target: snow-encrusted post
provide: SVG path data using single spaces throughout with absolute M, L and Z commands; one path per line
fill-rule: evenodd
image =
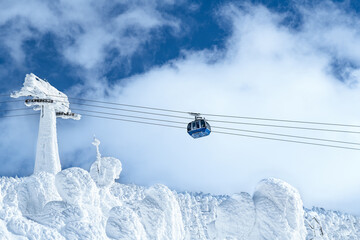
M 55 174 L 61 171 L 61 167 L 58 150 L 56 126 L 56 117 L 61 117 L 65 119 L 72 118 L 70 119 L 80 120 L 80 115 L 72 113 L 69 107 L 69 102 L 67 96 L 52 86 L 46 81 L 43 80 L 31 73 L 26 75 L 25 81 L 20 91 L 16 91 L 10 95 L 14 98 L 23 97 L 33 97 L 25 100 L 25 105 L 29 107 L 33 106 L 36 111 L 41 111 L 40 116 L 39 130 L 37 143 L 36 158 L 35 162 L 34 173 L 43 172 L 47 172 Z

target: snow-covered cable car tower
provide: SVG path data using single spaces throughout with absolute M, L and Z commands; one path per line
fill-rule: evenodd
M 60 117 L 64 119 L 72 119 L 79 120 L 81 115 L 72 113 L 69 107 L 68 97 L 63 93 L 59 91 L 48 83 L 47 81 L 43 80 L 31 73 L 26 75 L 25 81 L 21 90 L 12 93 L 11 97 L 15 98 L 22 97 L 31 97 L 31 99 L 25 99 L 25 105 L 29 107 L 33 107 L 34 110 L 41 111 L 40 116 L 39 130 L 37 144 L 35 165 L 34 169 L 34 173 L 42 172 L 43 171 L 55 174 L 61 171 L 61 167 L 58 150 L 56 126 L 56 118 Z

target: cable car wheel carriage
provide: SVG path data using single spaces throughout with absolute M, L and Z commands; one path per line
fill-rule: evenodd
M 199 138 L 207 136 L 211 133 L 211 129 L 210 125 L 205 119 L 205 118 L 200 117 L 200 113 L 188 113 L 196 118 L 195 119 L 195 120 L 191 122 L 187 125 L 187 131 L 190 136 L 196 139 L 197 138 Z

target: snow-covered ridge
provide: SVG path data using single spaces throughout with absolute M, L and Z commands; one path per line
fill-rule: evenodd
M 41 172 L 25 178 L 0 178 L 0 239 L 166 239 L 296 239 L 360 239 L 360 218 L 316 208 L 304 211 L 298 191 L 288 184 L 278 179 L 265 179 L 259 183 L 253 195 L 246 193 L 219 196 L 199 193 L 177 193 L 162 185 L 147 187 L 123 184 L 115 182 L 122 170 L 121 163 L 117 158 L 102 157 L 98 149 L 99 141 L 93 141 L 98 151 L 96 160 L 91 167 L 90 172 L 80 168 L 71 168 L 63 170 L 55 175 L 47 172 Z

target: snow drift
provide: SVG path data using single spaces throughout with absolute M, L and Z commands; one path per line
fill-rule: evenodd
M 115 179 L 119 178 L 122 168 L 121 163 L 118 159 L 110 157 L 102 157 L 98 149 L 99 141 L 94 141 L 97 151 L 97 157 L 89 172 L 80 168 L 71 168 L 63 170 L 56 174 L 41 172 L 25 178 L 0 178 L 0 239 L 162 239 L 280 239 L 284 240 L 319 239 L 358 239 L 360 235 L 360 218 L 327 211 L 320 209 L 304 210 L 298 191 L 288 184 L 280 180 L 272 178 L 261 180 L 252 196 L 246 193 L 238 193 L 231 196 L 190 193 L 178 193 L 161 184 L 147 187 L 117 183 Z

